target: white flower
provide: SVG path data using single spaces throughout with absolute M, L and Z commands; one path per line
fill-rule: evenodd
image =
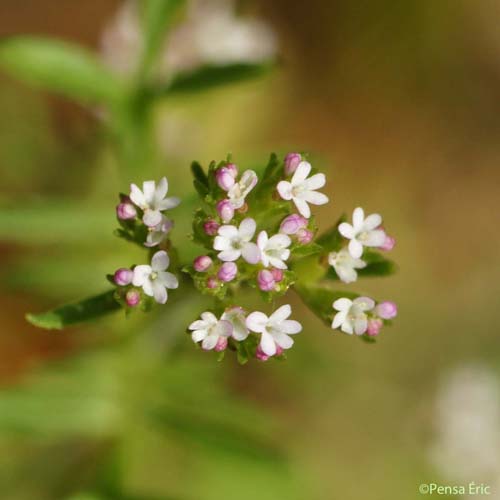
M 303 160 L 298 166 L 290 182 L 288 181 L 279 181 L 277 189 L 281 197 L 286 200 L 293 200 L 298 210 L 303 217 L 308 218 L 312 215 L 308 203 L 315 205 L 322 205 L 328 203 L 329 200 L 327 196 L 315 191 L 324 186 L 326 181 L 324 174 L 319 173 L 307 178 L 311 170 L 311 164 Z
M 178 206 L 181 201 L 177 198 L 173 197 L 169 198 L 165 198 L 168 191 L 168 181 L 164 176 L 160 181 L 157 187 L 155 181 L 144 181 L 142 192 L 135 184 L 131 184 L 130 198 L 134 204 L 138 206 L 144 212 L 143 221 L 147 226 L 152 227 L 156 226 L 161 223 L 162 219 L 161 212 Z
M 163 242 L 166 238 L 170 230 L 173 226 L 173 222 L 164 216 L 162 215 L 161 222 L 157 225 L 153 227 L 147 228 L 149 229 L 146 241 L 144 244 L 147 247 L 153 247 L 158 245 Z
M 341 235 L 350 240 L 349 245 L 349 252 L 354 259 L 361 258 L 363 251 L 363 246 L 372 247 L 378 247 L 384 244 L 386 236 L 384 231 L 375 229 L 380 226 L 382 219 L 379 214 L 371 214 L 365 218 L 363 208 L 357 207 L 353 213 L 353 224 L 341 223 L 338 228 Z
M 250 170 L 246 170 L 242 175 L 239 181 L 234 184 L 228 191 L 228 197 L 232 205 L 235 209 L 239 209 L 244 205 L 246 197 L 249 193 L 254 187 L 258 181 L 257 175 L 254 171 Z
M 201 314 L 201 320 L 194 321 L 188 328 L 193 331 L 192 334 L 192 338 L 194 342 L 198 342 L 202 341 L 202 348 L 205 350 L 210 350 L 215 348 L 220 338 L 229 338 L 233 332 L 233 328 L 230 322 L 222 319 L 218 320 L 214 314 L 210 312 L 205 312 Z
M 291 305 L 284 305 L 279 308 L 269 317 L 261 312 L 253 312 L 247 317 L 246 324 L 251 331 L 261 334 L 260 349 L 268 356 L 272 356 L 277 352 L 277 345 L 283 349 L 288 349 L 292 346 L 294 342 L 290 335 L 299 333 L 302 329 L 301 324 L 296 321 L 287 319 L 291 314 Z
M 351 301 L 349 298 L 340 298 L 333 303 L 333 308 L 339 312 L 335 316 L 332 323 L 332 328 L 335 329 L 340 327 L 343 332 L 350 334 L 362 335 L 366 332 L 368 325 L 368 319 L 365 312 L 374 308 L 375 303 L 371 298 L 365 297 L 359 297 Z
M 239 229 L 232 225 L 223 225 L 218 230 L 218 235 L 214 240 L 214 249 L 220 251 L 218 255 L 219 259 L 223 261 L 236 261 L 241 255 L 249 264 L 256 264 L 260 259 L 260 252 L 256 244 L 249 241 L 253 238 L 256 228 L 256 223 L 254 219 L 250 218 L 246 218 L 240 224 Z
M 279 233 L 269 238 L 266 231 L 261 231 L 258 236 L 257 241 L 257 245 L 260 251 L 261 260 L 264 266 L 267 267 L 272 266 L 279 269 L 287 269 L 287 266 L 284 261 L 288 259 L 290 255 L 290 251 L 288 248 L 291 243 L 290 237 L 284 234 Z
M 338 252 L 331 252 L 328 256 L 328 262 L 334 269 L 340 280 L 346 283 L 351 283 L 356 281 L 358 276 L 356 270 L 365 268 L 367 264 L 362 260 L 353 258 L 347 249 L 343 249 Z
M 244 340 L 248 337 L 249 333 L 248 327 L 246 326 L 246 322 L 245 311 L 240 307 L 234 306 L 224 312 L 221 318 L 222 320 L 226 320 L 230 322 L 233 328 L 232 335 L 236 340 L 240 341 Z
M 154 297 L 156 301 L 161 304 L 166 303 L 168 298 L 167 289 L 176 289 L 178 286 L 178 280 L 176 276 L 171 273 L 166 271 L 169 265 L 169 257 L 165 251 L 159 251 L 154 254 L 152 258 L 151 265 L 139 265 L 134 268 L 134 273 L 132 282 L 134 286 L 141 287 L 146 295 Z

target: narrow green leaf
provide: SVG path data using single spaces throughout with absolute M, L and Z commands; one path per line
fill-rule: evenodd
M 270 63 L 264 64 L 237 63 L 217 66 L 211 65 L 206 65 L 192 71 L 181 73 L 175 76 L 167 87 L 159 90 L 158 94 L 174 95 L 179 94 L 196 92 L 210 89 L 219 86 L 239 82 L 260 76 L 268 72 L 275 65 Z
M 323 248 L 319 245 L 315 243 L 309 243 L 311 244 L 297 246 L 293 249 L 292 254 L 293 257 L 301 258 L 317 254 L 322 252 Z
M 0 42 L 0 67 L 15 77 L 43 89 L 56 92 L 73 99 L 86 103 L 112 103 L 122 98 L 124 93 L 124 85 L 91 53 L 76 45 L 46 38 L 28 37 L 23 36 L 6 39 Z
M 81 301 L 73 304 L 65 305 L 44 313 L 36 314 L 27 314 L 26 319 L 32 324 L 38 327 L 46 329 L 55 329 L 59 330 L 72 325 L 92 320 L 118 310 L 122 307 L 114 298 L 114 289 L 104 293 Z
M 197 180 L 208 189 L 208 178 L 203 168 L 198 162 L 194 161 L 191 165 L 191 170 L 194 177 Z
M 339 251 L 342 245 L 343 239 L 342 235 L 338 232 L 338 227 L 341 223 L 346 221 L 346 215 L 342 214 L 335 224 L 328 230 L 320 236 L 316 240 L 318 244 L 322 246 L 325 250 L 329 252 L 334 251 Z

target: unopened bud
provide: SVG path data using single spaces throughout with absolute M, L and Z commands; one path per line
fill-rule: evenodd
M 397 313 L 397 306 L 394 302 L 390 301 L 386 301 L 377 305 L 375 309 L 375 313 L 381 318 L 388 320 L 396 317 Z
M 223 222 L 227 223 L 231 221 L 234 215 L 234 208 L 230 201 L 226 199 L 227 200 L 222 200 L 218 202 L 216 206 L 217 212 L 221 218 Z
M 212 289 L 217 288 L 219 285 L 219 283 L 215 277 L 209 277 L 207 280 L 206 284 L 207 288 Z
M 225 191 L 228 191 L 235 183 L 235 179 L 231 171 L 226 168 L 228 167 L 222 167 L 217 169 L 215 173 L 216 180 L 219 187 Z
M 117 217 L 121 220 L 129 220 L 135 218 L 137 215 L 137 211 L 134 205 L 133 204 L 124 202 L 126 203 L 121 203 L 117 205 L 116 210 Z
M 284 275 L 283 270 L 275 268 L 272 268 L 271 271 L 272 274 L 275 281 L 275 282 L 279 282 L 282 281 Z
M 128 306 L 133 307 L 137 306 L 141 300 L 141 296 L 138 290 L 130 290 L 126 293 L 125 300 Z
M 281 223 L 280 228 L 280 232 L 289 235 L 293 235 L 297 233 L 301 229 L 306 227 L 308 223 L 307 219 L 298 214 L 291 214 L 284 219 Z
M 203 227 L 206 234 L 210 236 L 215 236 L 217 233 L 218 229 L 220 226 L 215 220 L 211 219 L 209 219 L 204 223 Z
M 133 271 L 129 269 L 123 268 L 119 268 L 114 274 L 114 281 L 117 285 L 121 286 L 125 286 L 129 285 L 132 281 L 133 277 Z
M 215 351 L 218 352 L 224 351 L 227 347 L 228 343 L 228 341 L 227 337 L 220 336 L 218 339 L 216 346 L 214 348 Z
M 297 241 L 301 244 L 306 245 L 304 244 L 308 244 L 312 241 L 313 237 L 313 233 L 310 231 L 306 229 L 302 228 L 297 233 Z
M 297 153 L 290 153 L 286 155 L 285 160 L 285 164 L 284 168 L 286 177 L 287 176 L 289 176 L 293 174 L 302 160 L 301 155 Z
M 366 334 L 370 336 L 375 336 L 379 334 L 381 329 L 383 325 L 383 321 L 379 318 L 373 318 L 368 321 L 367 331 L 366 329 Z
M 237 274 L 237 265 L 233 262 L 225 262 L 221 267 L 218 272 L 217 276 L 221 281 L 225 282 L 229 282 L 233 280 L 236 276 Z
M 259 271 L 257 279 L 258 284 L 259 288 L 263 291 L 270 291 L 275 289 L 275 280 L 272 272 L 266 269 Z
M 211 266 L 213 262 L 211 258 L 208 256 L 204 255 L 196 258 L 193 262 L 193 266 L 196 272 L 204 272 L 208 270 Z

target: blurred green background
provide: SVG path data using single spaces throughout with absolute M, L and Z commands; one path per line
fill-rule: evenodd
M 420 483 L 465 484 L 471 480 L 492 485 L 492 498 L 500 498 L 500 339 L 497 314 L 499 301 L 500 99 L 500 3 L 496 0 L 440 2 L 423 1 L 251 0 L 238 3 L 240 13 L 266 21 L 276 35 L 280 66 L 262 78 L 160 103 L 154 114 L 154 138 L 160 154 L 154 163 L 123 167 L 104 126 L 105 110 L 81 106 L 0 73 L 0 383 L 0 493 L 2 500 L 219 499 L 418 499 Z M 150 315 L 112 316 L 94 324 L 57 332 L 39 331 L 25 322 L 24 315 L 107 289 L 104 275 L 142 255 L 113 236 L 115 192 L 126 190 L 129 182 L 167 175 L 172 193 L 188 200 L 177 212 L 176 241 L 184 241 L 189 227 L 191 187 L 189 164 L 194 158 L 205 164 L 230 152 L 241 167 L 263 166 L 269 153 L 309 150 L 314 165 L 327 173 L 327 192 L 333 203 L 316 211 L 323 230 L 341 214 L 359 205 L 382 214 L 387 231 L 398 240 L 392 255 L 401 268 L 396 277 L 358 281 L 355 289 L 399 304 L 399 317 L 374 346 L 327 329 L 291 294 L 291 304 L 305 326 L 286 362 L 252 363 L 242 367 L 229 357 L 222 363 L 193 346 L 183 328 L 202 310 L 204 299 L 190 298 Z M 103 34 L 122 2 L 117 1 L 3 0 L 0 4 L 0 36 L 31 34 L 58 37 L 100 52 Z M 188 256 L 197 254 L 188 244 L 182 251 Z

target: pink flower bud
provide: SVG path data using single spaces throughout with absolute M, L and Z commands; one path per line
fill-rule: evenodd
M 266 269 L 259 271 L 257 279 L 258 284 L 259 288 L 263 291 L 270 291 L 275 289 L 275 280 L 272 272 Z
M 227 337 L 222 337 L 221 335 L 218 339 L 216 346 L 214 348 L 215 351 L 218 352 L 224 351 L 227 347 L 228 343 L 228 341 Z
M 264 353 L 261 348 L 260 345 L 258 345 L 255 356 L 256 358 L 257 359 L 261 361 L 267 361 L 269 358 L 269 356 Z
M 141 295 L 140 295 L 139 291 L 133 289 L 131 290 L 130 290 L 126 293 L 125 300 L 128 306 L 133 307 L 137 306 L 139 303 L 141 299 Z
M 371 336 L 375 336 L 379 334 L 381 329 L 383 325 L 383 321 L 381 319 L 377 318 L 373 318 L 368 321 L 368 326 L 366 332 L 367 335 Z
M 222 167 L 217 169 L 215 173 L 216 180 L 219 187 L 225 191 L 228 191 L 235 183 L 235 179 L 233 175 L 232 171 L 228 170 L 227 167 Z
M 206 272 L 211 266 L 213 262 L 211 258 L 208 256 L 204 255 L 202 256 L 198 256 L 193 262 L 193 266 L 196 272 Z
M 232 178 L 236 178 L 238 174 L 238 167 L 233 163 L 228 163 L 225 167 L 229 173 L 234 177 Z
M 395 238 L 394 238 L 390 236 L 386 235 L 384 243 L 379 247 L 381 250 L 386 251 L 390 251 L 394 248 L 395 244 Z
M 276 283 L 282 281 L 284 273 L 283 274 L 283 270 L 275 268 L 272 268 L 271 271 L 273 277 Z
M 217 212 L 221 218 L 224 223 L 230 222 L 234 215 L 234 208 L 229 200 L 225 199 L 218 202 L 216 206 Z
M 219 283 L 215 277 L 209 277 L 207 280 L 206 284 L 207 288 L 212 289 L 217 288 L 219 285 Z
M 218 229 L 220 226 L 215 220 L 211 219 L 210 219 L 205 222 L 203 227 L 206 234 L 210 236 L 215 236 L 217 233 Z
M 393 302 L 389 301 L 385 301 L 377 305 L 375 309 L 375 313 L 381 318 L 388 320 L 396 317 L 397 313 L 397 305 Z
M 289 176 L 293 174 L 302 160 L 301 155 L 297 153 L 290 153 L 286 155 L 285 160 L 285 166 L 284 168 L 286 177 L 287 176 Z
M 297 233 L 297 241 L 301 244 L 306 245 L 304 244 L 308 244 L 312 241 L 313 237 L 313 233 L 310 231 L 306 229 L 302 228 Z
M 293 235 L 297 233 L 301 229 L 306 227 L 308 223 L 307 219 L 306 219 L 298 214 L 291 214 L 284 219 L 281 223 L 280 228 L 280 232 L 289 235 Z
M 276 345 L 276 351 L 275 356 L 280 356 L 282 355 L 284 351 L 282 347 L 278 345 Z
M 132 281 L 133 277 L 133 271 L 129 269 L 123 268 L 119 268 L 114 274 L 114 281 L 117 285 L 121 286 L 125 286 L 129 285 Z
M 116 208 L 116 213 L 118 218 L 122 220 L 129 220 L 135 218 L 137 215 L 137 211 L 135 207 L 130 203 L 125 203 L 127 202 L 123 203 L 120 203 Z
M 236 276 L 237 274 L 237 265 L 233 262 L 225 262 L 221 267 L 218 272 L 217 276 L 221 281 L 225 282 L 229 282 L 233 280 Z

